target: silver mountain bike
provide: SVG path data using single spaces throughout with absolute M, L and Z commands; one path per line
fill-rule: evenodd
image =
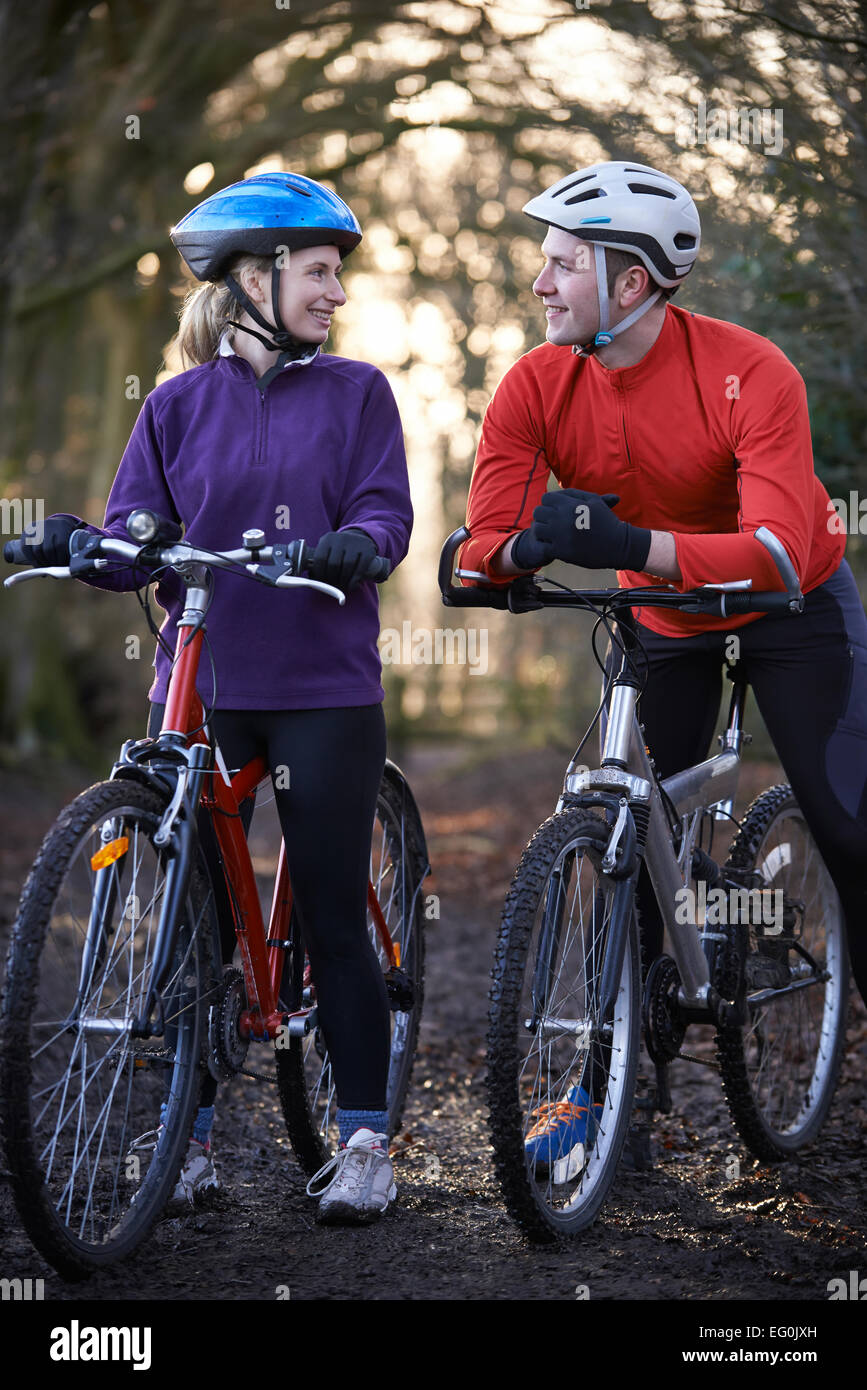
M 733 1122 L 748 1148 L 763 1161 L 785 1159 L 816 1138 L 831 1103 L 844 1043 L 848 982 L 844 921 L 837 892 L 788 785 L 763 791 L 748 810 L 721 865 L 702 847 L 704 831 L 733 818 L 748 681 L 735 663 L 730 708 L 719 754 L 663 780 L 657 774 L 635 711 L 643 683 L 639 643 L 627 616 L 631 607 L 652 605 L 711 615 L 804 610 L 798 580 L 782 544 L 764 527 L 755 533 L 777 564 L 787 592 L 752 593 L 750 580 L 707 586 L 685 593 L 669 588 L 570 590 L 525 576 L 498 590 L 461 587 L 454 579 L 484 580 L 485 576 L 453 569 L 456 552 L 469 533 L 461 527 L 445 543 L 440 566 L 440 591 L 449 606 L 494 606 L 520 613 L 547 606 L 587 609 L 605 622 L 620 660 L 611 669 L 599 710 L 606 716 L 601 766 L 593 770 L 578 762 L 588 732 L 568 768 L 555 812 L 533 835 L 517 867 L 503 910 L 490 991 L 487 1087 L 495 1165 L 509 1212 L 532 1239 L 545 1240 L 582 1231 L 594 1220 L 612 1186 L 633 1112 L 641 1032 L 657 1072 L 657 1109 L 669 1109 L 667 1071 L 691 1023 L 715 1024 L 718 1069 Z M 642 982 L 636 892 L 641 864 L 645 865 L 673 953 L 658 956 Z

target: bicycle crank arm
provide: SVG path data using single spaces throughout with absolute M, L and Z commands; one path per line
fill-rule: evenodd
M 776 989 L 770 987 L 753 994 L 749 994 L 746 999 L 747 1008 L 781 998 L 807 988 L 826 983 L 831 977 L 830 972 L 824 971 L 820 974 L 794 981 L 784 987 Z

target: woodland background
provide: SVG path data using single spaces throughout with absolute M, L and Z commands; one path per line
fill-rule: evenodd
M 440 606 L 435 566 L 444 535 L 461 523 L 481 416 L 498 380 L 519 355 L 544 338 L 544 318 L 529 288 L 539 266 L 538 235 L 519 209 L 529 196 L 573 168 L 605 158 L 628 158 L 664 168 L 687 183 L 700 206 L 704 239 L 700 262 L 676 302 L 768 335 L 788 354 L 807 381 L 817 468 L 833 497 L 866 496 L 864 267 L 867 262 L 864 90 L 865 5 L 854 0 L 716 3 L 673 0 L 441 0 L 398 4 L 367 0 L 103 0 L 95 4 L 5 0 L 0 10 L 6 135 L 0 145 L 0 495 L 101 521 L 105 497 L 143 398 L 178 363 L 170 346 L 186 281 L 167 232 L 200 198 L 259 169 L 293 169 L 330 183 L 348 200 L 364 225 L 364 241 L 346 271 L 347 306 L 339 315 L 330 350 L 371 360 L 389 375 L 404 419 L 417 522 L 410 557 L 383 593 L 383 626 L 454 627 L 465 618 Z M 0 594 L 0 758 L 10 766 L 63 756 L 98 766 L 119 737 L 143 732 L 152 643 L 134 599 L 43 581 Z M 393 747 L 459 740 L 570 744 L 599 696 L 586 619 L 550 613 L 519 618 L 480 610 L 466 621 L 488 629 L 488 675 L 453 666 L 387 666 L 387 712 Z M 782 122 L 782 148 L 723 137 L 695 144 L 685 133 L 699 109 L 774 111 Z M 848 557 L 865 592 L 867 545 L 851 515 Z M 142 637 L 140 660 L 126 659 L 135 633 Z

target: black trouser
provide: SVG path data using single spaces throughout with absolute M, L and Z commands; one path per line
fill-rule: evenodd
M 853 973 L 862 996 L 867 1000 L 867 619 L 847 562 L 832 577 L 807 595 L 802 616 L 768 615 L 735 630 L 740 640 L 740 658 L 782 766 L 839 893 L 844 912 Z M 724 652 L 728 635 L 723 630 L 685 638 L 668 638 L 636 623 L 650 666 L 647 685 L 639 702 L 639 716 L 660 775 L 664 778 L 707 757 L 720 706 Z M 648 875 L 643 869 L 639 892 L 645 960 L 652 960 L 662 949 L 662 927 Z
M 389 1003 L 382 970 L 368 934 L 366 902 L 370 849 L 376 801 L 384 764 L 386 735 L 381 704 L 355 707 L 277 711 L 217 710 L 212 717 L 213 730 L 226 763 L 233 771 L 259 755 L 271 771 L 295 906 L 317 991 L 319 1017 L 331 1060 L 339 1105 L 345 1109 L 385 1110 L 390 1036 Z M 203 1085 L 201 1105 L 211 1105 L 217 1087 L 209 1076 Z M 153 705 L 149 727 L 151 734 L 160 728 L 164 706 Z M 280 768 L 288 769 L 288 776 L 275 776 Z

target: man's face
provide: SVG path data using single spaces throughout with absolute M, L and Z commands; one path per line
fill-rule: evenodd
M 541 248 L 546 264 L 533 285 L 533 292 L 545 303 L 547 320 L 547 341 L 560 345 L 588 342 L 599 329 L 599 309 L 593 245 L 569 233 L 550 226 Z

